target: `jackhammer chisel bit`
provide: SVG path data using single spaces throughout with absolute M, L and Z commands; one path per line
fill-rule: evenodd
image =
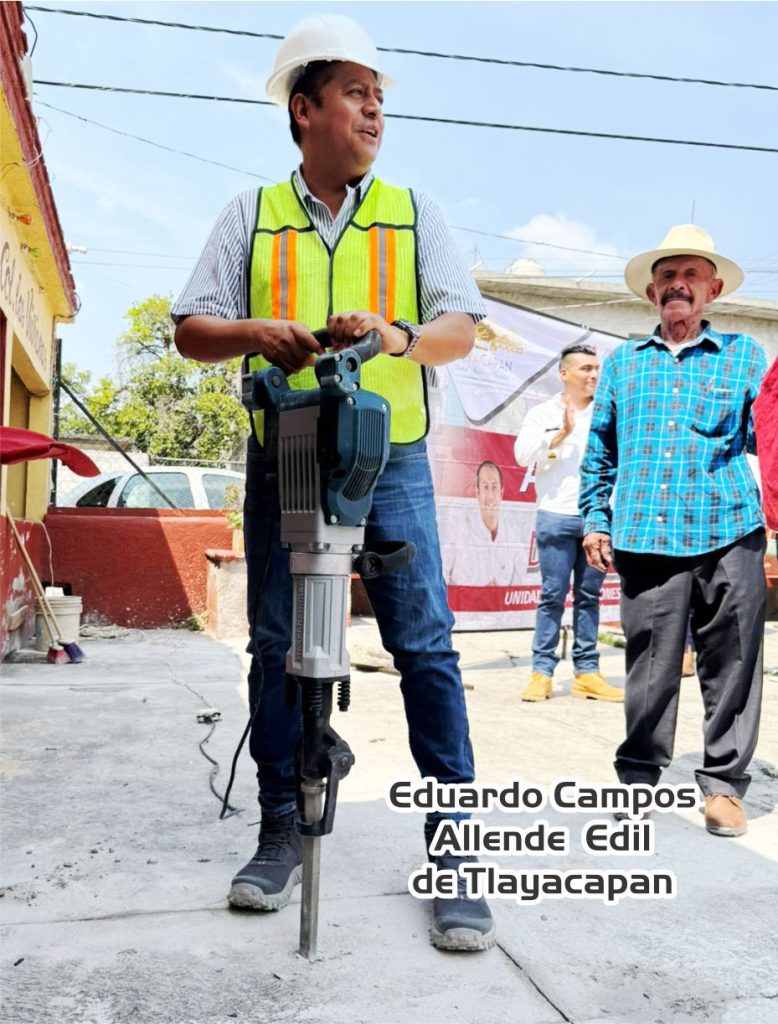
M 302 732 L 297 754 L 298 802 L 297 826 L 302 836 L 303 854 L 303 880 L 299 952 L 310 960 L 316 959 L 317 947 L 321 836 L 332 831 L 339 783 L 348 773 L 354 763 L 354 756 L 347 744 L 330 726 L 333 684 L 299 679 L 302 690 Z M 339 705 L 343 711 L 348 707 L 347 684 L 341 681 Z
M 299 953 L 311 961 L 317 958 L 318 919 L 320 866 L 320 844 L 321 840 L 319 836 L 302 836 L 303 860 L 303 874 L 301 908 L 299 948 Z M 300 787 L 304 798 L 306 819 L 318 820 L 322 813 L 325 784 L 323 780 L 312 782 L 302 782 Z

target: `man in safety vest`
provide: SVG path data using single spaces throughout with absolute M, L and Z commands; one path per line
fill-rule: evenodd
M 412 754 L 421 773 L 447 783 L 471 782 L 474 771 L 467 716 L 441 565 L 432 486 L 424 438 L 428 429 L 424 367 L 442 365 L 467 355 L 474 343 L 474 326 L 485 314 L 483 303 L 435 205 L 419 192 L 387 185 L 371 173 L 383 136 L 382 90 L 393 83 L 382 71 L 375 47 L 364 31 L 347 17 L 329 16 L 305 18 L 282 42 L 267 87 L 269 98 L 288 108 L 292 137 L 302 151 L 302 163 L 287 182 L 238 195 L 223 211 L 181 296 L 173 307 L 177 346 L 183 355 L 209 363 L 251 354 L 251 369 L 273 364 L 288 373 L 293 389 L 316 386 L 311 366 L 322 349 L 311 332 L 326 327 L 337 346 L 349 345 L 374 328 L 382 337 L 382 353 L 363 367 L 362 386 L 387 398 L 391 406 L 391 455 L 375 491 L 365 542 L 400 538 L 416 544 L 417 559 L 402 572 L 365 582 L 383 641 L 400 673 Z M 279 544 L 277 495 L 262 448 L 261 422 L 255 422 L 248 449 L 245 531 L 252 662 L 248 687 L 253 719 L 249 748 L 258 768 L 261 823 L 257 853 L 232 881 L 231 904 L 266 911 L 284 907 L 301 877 L 301 845 L 294 824 L 295 792 L 294 750 L 300 727 L 299 713 L 285 703 L 285 660 L 290 641 L 292 588 L 287 553 Z M 433 901 L 432 942 L 441 949 L 483 950 L 494 944 L 495 929 L 487 903 L 461 894 L 462 898 Z M 424 827 L 428 846 L 442 815 L 432 814 Z M 457 867 L 457 858 L 445 857 L 438 866 Z

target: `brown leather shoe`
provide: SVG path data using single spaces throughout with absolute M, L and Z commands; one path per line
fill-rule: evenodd
M 733 796 L 720 794 L 708 794 L 705 798 L 705 822 L 706 828 L 711 834 L 732 837 L 746 834 L 748 826 L 747 819 L 742 802 L 739 798 Z
M 695 665 L 696 660 L 694 651 L 690 649 L 685 649 L 683 656 L 681 674 L 682 677 L 690 677 L 695 675 L 696 668 Z

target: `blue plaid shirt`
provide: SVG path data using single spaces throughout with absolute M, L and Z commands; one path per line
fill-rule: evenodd
M 763 525 L 759 492 L 745 455 L 756 450 L 751 409 L 767 367 L 766 356 L 757 341 L 745 335 L 718 333 L 704 320 L 697 342 L 673 355 L 657 332 L 651 337 L 624 342 L 606 357 L 594 401 L 591 429 L 581 468 L 579 507 L 584 520 L 584 532 L 610 533 L 615 550 L 688 557 L 721 548 Z

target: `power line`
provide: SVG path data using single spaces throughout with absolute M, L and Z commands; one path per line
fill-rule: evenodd
M 126 255 L 155 257 L 156 258 L 174 258 L 179 259 L 186 258 L 185 254 L 172 254 L 153 252 L 143 252 L 131 250 L 121 249 L 102 248 L 98 247 L 88 246 L 87 248 L 89 253 L 93 253 L 97 252 Z
M 78 260 L 71 259 L 71 265 L 77 266 L 125 267 L 137 269 L 159 269 L 179 271 L 191 271 L 193 265 L 183 266 L 157 265 L 149 265 L 121 262 L 98 261 Z
M 40 105 L 91 125 L 96 126 L 112 133 L 132 139 L 175 154 L 182 155 L 201 162 L 238 172 L 263 181 L 274 182 L 272 179 L 256 173 L 165 145 L 155 141 L 129 133 L 79 115 L 40 100 L 36 98 L 36 102 Z M 51 84 L 49 83 L 37 83 L 41 84 Z
M 204 94 L 197 94 L 168 91 L 119 87 L 82 83 L 70 83 L 47 80 L 36 79 L 35 84 L 55 87 L 128 94 L 188 99 L 276 107 L 272 101 L 241 97 L 233 97 Z M 384 115 L 397 117 L 401 115 Z
M 158 242 L 168 246 L 185 247 L 194 249 L 198 248 L 197 244 L 193 243 L 176 242 L 168 238 L 161 239 L 157 238 L 123 238 L 111 235 L 106 235 L 104 232 L 98 235 L 89 234 L 77 229 L 73 229 L 69 234 L 80 239 L 90 239 L 102 241 L 110 240 L 116 243 L 120 242 L 130 244 L 154 245 Z
M 546 246 L 567 251 L 622 260 L 626 262 L 628 258 L 616 254 L 608 253 L 580 248 L 571 247 L 533 239 L 521 238 L 517 236 L 483 231 L 463 226 L 451 225 L 452 229 L 458 230 L 483 236 L 502 239 L 527 244 Z
M 627 257 L 592 250 L 576 248 L 538 240 L 528 239 L 510 235 L 482 231 L 468 227 L 452 225 L 455 230 L 527 244 L 531 244 L 590 255 L 595 255 L 626 261 Z M 163 145 L 141 137 L 133 135 L 54 106 L 43 101 L 37 100 L 40 105 L 68 115 L 89 124 L 165 150 L 174 153 L 182 155 L 208 163 L 215 163 L 219 166 L 240 171 L 240 169 L 206 159 L 187 152 Z M 115 252 L 130 255 L 130 251 L 120 250 L 97 249 L 90 246 L 90 251 Z M 248 171 L 240 172 L 268 181 L 272 180 Z M 157 256 L 164 254 L 147 254 Z M 136 255 L 145 255 L 140 252 Z
M 778 153 L 778 148 L 752 146 L 741 144 L 715 143 L 704 141 L 674 139 L 611 133 L 517 125 L 494 122 L 485 122 L 417 115 L 386 113 L 384 117 L 424 122 L 474 127 L 533 132 L 558 135 L 646 142 L 652 143 L 690 146 L 717 149 L 773 153 Z
M 664 75 L 542 63 L 492 57 L 487 57 L 405 48 L 377 46 L 380 52 L 414 55 L 429 58 L 481 63 L 492 65 L 528 68 L 573 73 L 581 73 L 622 78 L 642 79 L 683 84 L 696 84 L 708 86 L 778 91 L 778 86 Z M 227 34 L 242 37 L 275 40 L 281 40 L 285 37 L 274 33 L 265 33 L 219 27 L 122 16 L 64 9 L 25 5 L 25 10 L 84 17 L 101 20 L 158 26 L 185 30 Z
M 717 149 L 768 153 L 777 154 L 778 148 L 691 140 L 674 139 L 601 132 L 552 128 L 429 116 L 393 113 L 385 113 L 384 118 L 410 121 L 539 133 L 568 136 L 622 140 Z M 68 83 L 49 80 L 37 80 L 36 85 L 127 94 L 153 96 L 266 106 L 276 106 L 269 101 L 240 97 L 233 97 L 120 87 L 81 83 Z
M 137 285 L 131 285 L 125 281 L 121 281 L 111 276 L 95 271 L 91 266 L 86 268 L 83 272 L 90 274 L 98 278 L 119 286 L 137 295 L 138 289 Z

